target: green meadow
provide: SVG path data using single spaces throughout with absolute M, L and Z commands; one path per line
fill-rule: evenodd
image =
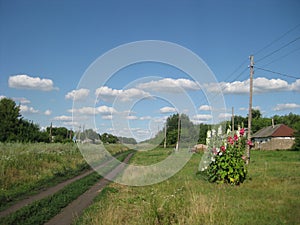
M 141 187 L 133 187 L 112 183 L 103 190 L 88 209 L 74 223 L 78 225 L 89 224 L 131 224 L 186 224 L 190 225 L 211 224 L 300 224 L 300 152 L 284 151 L 253 151 L 250 165 L 248 167 L 248 176 L 246 181 L 239 186 L 221 185 L 209 183 L 196 174 L 202 154 L 195 154 L 182 170 L 170 179 L 154 185 Z M 159 161 L 166 157 L 171 150 L 157 149 L 150 151 L 138 151 L 131 160 L 132 164 L 147 165 Z

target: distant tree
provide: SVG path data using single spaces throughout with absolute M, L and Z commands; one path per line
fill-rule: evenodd
M 19 119 L 21 116 L 20 111 L 20 107 L 16 105 L 16 104 L 13 100 L 6 98 L 0 99 L 0 141 L 3 142 L 13 141 L 17 141 L 18 137 L 17 135 L 18 133 L 18 123 Z
M 210 125 L 201 123 L 199 126 L 199 136 L 198 143 L 202 144 L 206 144 L 206 140 L 207 132 L 209 129 Z

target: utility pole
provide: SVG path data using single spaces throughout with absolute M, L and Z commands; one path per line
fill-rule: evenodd
M 176 150 L 177 152 L 179 150 L 180 136 L 180 112 L 178 115 L 178 133 L 177 137 Z
M 234 132 L 234 107 L 232 107 L 232 132 Z
M 164 148 L 166 148 L 167 138 L 167 134 L 166 136 L 167 132 L 167 121 L 165 124 L 164 137 Z
M 254 56 L 252 55 L 250 55 L 250 86 L 249 84 L 250 88 L 249 105 L 248 122 L 248 132 L 247 138 L 251 143 L 251 133 L 252 115 L 252 107 L 253 89 L 253 84 L 254 62 Z M 246 154 L 247 158 L 246 163 L 249 164 L 250 162 L 250 150 L 251 146 L 249 145 L 248 144 Z

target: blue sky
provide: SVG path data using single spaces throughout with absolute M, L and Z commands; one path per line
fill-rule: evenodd
M 85 72 L 96 59 L 111 49 L 131 42 L 147 40 L 158 40 L 175 43 L 189 49 L 203 59 L 214 74 L 223 92 L 227 109 L 225 116 L 231 112 L 233 106 L 237 114 L 246 116 L 248 104 L 248 93 L 249 63 L 248 56 L 253 53 L 257 67 L 293 76 L 290 77 L 255 69 L 253 106 L 260 109 L 264 116 L 270 117 L 275 114 L 300 113 L 300 62 L 300 2 L 296 0 L 279 1 L 275 0 L 259 1 L 181 1 L 177 0 L 167 1 L 94 1 L 72 0 L 32 1 L 0 0 L 0 96 L 10 97 L 21 103 L 22 115 L 43 127 L 49 126 L 51 122 L 56 126 L 64 126 L 76 129 L 85 123 L 71 120 L 74 95 L 78 99 L 95 95 L 87 88 L 78 89 L 80 80 Z M 196 112 L 186 111 L 194 122 L 211 122 L 211 107 L 201 89 L 195 88 L 195 84 L 186 73 L 170 66 L 157 63 L 142 63 L 123 69 L 117 73 L 105 84 L 99 84 L 103 94 L 94 110 L 97 114 L 96 122 L 98 131 L 130 136 L 128 129 L 117 129 L 111 125 L 113 115 L 126 121 L 139 140 L 150 137 L 163 126 L 164 118 L 175 112 L 174 106 L 166 100 L 151 97 L 156 86 L 156 94 L 164 91 L 164 87 L 178 86 L 188 93 L 196 108 Z M 129 101 L 133 101 L 135 95 L 146 98 L 139 102 L 128 112 L 116 110 L 109 98 L 125 98 Z M 200 84 L 213 92 L 217 84 Z M 76 109 L 77 114 L 83 112 Z M 138 80 L 147 77 L 147 80 Z

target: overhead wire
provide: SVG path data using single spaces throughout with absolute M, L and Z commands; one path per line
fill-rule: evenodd
M 291 75 L 290 75 L 283 73 L 278 72 L 263 68 L 255 66 L 254 67 L 254 68 L 268 72 L 276 74 L 287 77 L 291 78 L 300 79 L 300 76 L 298 77 Z
M 272 55 L 286 47 L 291 44 L 295 42 L 300 39 L 300 36 L 296 38 L 289 42 L 277 49 L 268 54 L 257 60 L 256 59 L 256 63 L 257 63 Z
M 259 50 L 254 53 L 254 55 L 257 55 L 261 53 L 261 52 L 269 47 L 275 43 L 280 40 L 288 34 L 293 31 L 299 27 L 300 27 L 300 23 L 298 24 L 292 28 L 290 29 L 286 32 L 277 38 L 272 41 L 268 44 L 263 47 Z

